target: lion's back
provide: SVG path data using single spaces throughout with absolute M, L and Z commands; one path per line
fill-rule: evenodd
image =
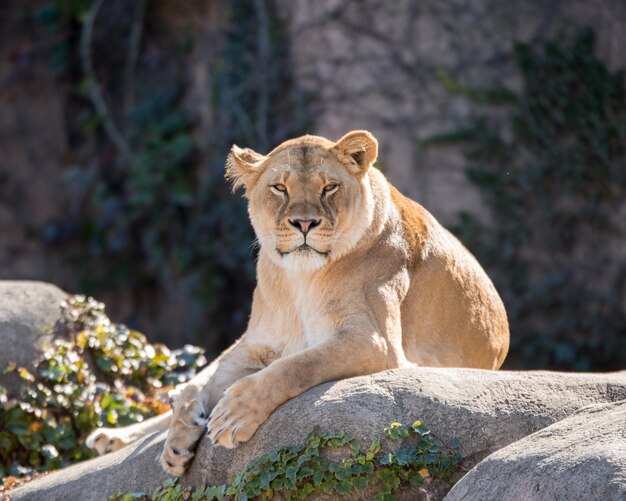
M 392 197 L 399 209 L 408 246 L 411 250 L 410 267 L 410 285 L 401 307 L 404 350 L 408 360 L 425 366 L 457 366 L 496 369 L 500 367 L 508 351 L 509 341 L 509 327 L 504 305 L 492 282 L 474 256 L 422 206 L 400 194 L 392 187 Z

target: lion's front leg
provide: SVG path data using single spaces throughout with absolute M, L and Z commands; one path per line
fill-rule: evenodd
M 189 466 L 195 454 L 195 449 L 205 429 L 209 413 L 224 394 L 224 390 L 229 387 L 235 382 L 265 367 L 268 356 L 271 360 L 271 350 L 261 346 L 251 346 L 243 340 L 234 345 L 194 378 L 182 392 L 173 399 L 174 413 L 161 457 L 161 463 L 164 469 L 174 475 L 179 476 L 183 474 Z
M 236 447 L 240 443 L 248 441 L 260 426 L 279 405 L 314 386 L 328 381 L 377 372 L 391 367 L 388 355 L 387 342 L 377 333 L 363 334 L 339 333 L 322 344 L 299 353 L 275 361 L 259 372 L 238 381 L 228 388 L 210 415 L 208 425 L 208 435 L 212 442 L 228 448 Z
M 195 449 L 199 440 L 203 433 L 207 422 L 207 412 L 204 405 L 200 400 L 193 399 L 184 403 L 175 411 L 173 421 L 170 427 L 161 457 L 161 464 L 165 470 L 174 475 L 179 476 L 183 474 L 189 465 L 195 454 Z
M 124 427 L 118 428 L 98 428 L 89 435 L 86 440 L 86 445 L 101 455 L 118 450 L 153 433 L 166 430 L 170 425 L 172 417 L 172 411 L 167 412 L 139 423 Z
M 262 377 L 249 376 L 235 383 L 227 390 L 222 398 L 215 407 L 210 417 L 210 422 L 208 434 L 212 442 L 227 448 L 235 448 L 238 444 L 248 441 L 259 427 L 279 404 L 274 403 L 264 397 L 268 392 L 264 385 L 271 379 L 262 374 Z

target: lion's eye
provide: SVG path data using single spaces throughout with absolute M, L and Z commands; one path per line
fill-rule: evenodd
M 335 192 L 338 188 L 338 184 L 328 184 L 330 185 L 326 185 L 323 189 L 324 194 L 328 194 L 327 195 Z
M 280 193 L 284 193 L 283 194 L 287 192 L 287 188 L 284 184 L 280 183 L 277 184 L 271 186 L 272 191 L 273 190 Z

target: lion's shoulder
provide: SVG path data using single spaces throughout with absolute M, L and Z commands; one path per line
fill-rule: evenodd
M 419 204 L 400 193 L 393 185 L 389 184 L 391 200 L 397 210 L 396 214 L 399 219 L 403 234 L 409 248 L 410 255 L 415 257 L 415 261 L 422 254 L 427 242 L 429 232 L 429 228 L 432 224 L 433 218 L 427 210 Z

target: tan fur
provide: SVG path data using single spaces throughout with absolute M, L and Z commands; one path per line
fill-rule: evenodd
M 505 310 L 493 285 L 473 256 L 421 206 L 400 194 L 372 164 L 376 159 L 377 141 L 368 131 L 353 131 L 336 142 L 310 135 L 283 143 L 266 156 L 234 145 L 227 162 L 227 176 L 235 187 L 244 187 L 249 204 L 249 212 L 260 246 L 252 311 L 247 331 L 236 344 L 219 357 L 178 395 L 162 461 L 166 470 L 180 476 L 188 465 L 206 422 L 209 436 L 214 443 L 230 448 L 248 440 L 273 411 L 285 401 L 322 382 L 415 364 L 499 369 L 508 351 L 509 335 Z M 311 224 L 306 239 L 296 220 Z

